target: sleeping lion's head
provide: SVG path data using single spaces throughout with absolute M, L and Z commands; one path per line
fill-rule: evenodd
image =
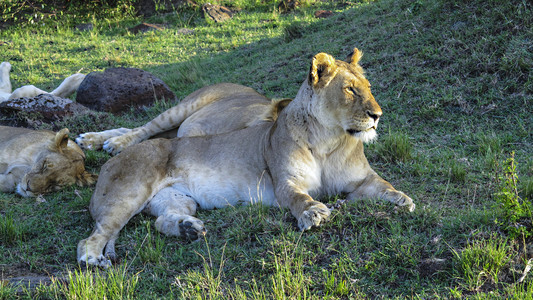
M 344 132 L 365 142 L 373 140 L 376 136 L 376 130 L 382 111 L 372 94 L 370 88 L 370 84 L 364 75 L 364 71 L 358 63 L 362 56 L 362 52 L 355 48 L 347 62 L 335 59 L 330 54 L 320 53 L 313 58 L 308 81 L 314 92 L 312 110 L 315 117 L 325 126 Z
M 50 142 L 49 146 L 41 149 L 35 162 L 30 171 L 23 176 L 21 181 L 17 187 L 17 192 L 24 197 L 34 196 L 60 190 L 64 187 L 74 184 L 81 186 L 91 185 L 96 182 L 97 176 L 89 173 L 85 170 L 84 161 L 85 156 L 82 151 L 75 143 L 68 139 L 68 129 L 63 129 L 57 133 L 55 137 Z

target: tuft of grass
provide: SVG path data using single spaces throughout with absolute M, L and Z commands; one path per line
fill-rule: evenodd
M 116 266 L 108 269 L 104 273 L 98 269 L 93 269 L 68 271 L 66 280 L 62 281 L 56 278 L 52 278 L 52 284 L 48 290 L 52 299 L 134 299 L 139 279 L 139 274 L 129 275 L 128 272 L 127 264 Z
M 0 280 L 0 300 L 10 300 L 16 298 L 17 294 L 17 288 L 11 285 L 6 281 Z
M 146 229 L 146 233 L 142 241 L 139 246 L 138 255 L 140 259 L 143 263 L 147 263 L 160 264 L 164 258 L 163 251 L 165 245 L 163 240 L 158 232 L 152 234 L 151 223 L 150 221 L 145 222 Z
M 309 24 L 296 23 L 292 23 L 284 27 L 284 41 L 287 42 L 291 42 L 292 40 L 301 38 L 305 33 L 307 25 Z
M 491 134 L 481 133 L 476 135 L 476 143 L 478 148 L 478 152 L 482 155 L 487 155 L 495 153 L 497 154 L 501 153 L 502 149 L 502 140 L 500 136 L 496 135 L 493 133 Z
M 515 153 L 513 151 L 510 156 L 504 163 L 502 173 L 498 178 L 498 191 L 493 195 L 503 210 L 503 220 L 497 221 L 509 234 L 512 239 L 529 237 L 533 231 L 533 204 L 527 198 L 523 199 L 519 196 L 518 187 L 518 175 L 516 170 Z
M 388 162 L 406 162 L 412 158 L 412 150 L 413 146 L 406 134 L 397 132 L 393 133 L 389 131 L 388 135 L 380 139 L 376 146 L 376 150 L 380 158 Z
M 452 181 L 459 183 L 463 183 L 467 180 L 466 179 L 467 172 L 464 166 L 458 162 L 454 160 L 451 161 L 450 176 Z
M 497 285 L 500 280 L 500 274 L 505 265 L 510 261 L 508 252 L 511 251 L 506 239 L 495 235 L 487 239 L 469 243 L 464 249 L 460 251 L 452 250 L 457 267 L 455 270 L 457 278 L 465 289 L 471 292 L 479 290 L 484 284 L 492 284 Z
M 273 249 L 271 253 L 273 260 L 271 260 L 273 264 L 274 272 L 270 278 L 273 298 L 278 299 L 305 299 L 311 294 L 309 290 L 309 281 L 303 269 L 303 257 L 298 242 L 294 245 L 290 242 L 282 239 L 277 241 L 275 239 L 271 244 Z
M 184 299 L 220 299 L 224 294 L 223 290 L 224 288 L 223 282 L 224 272 L 224 252 L 227 246 L 223 246 L 219 266 L 214 266 L 214 258 L 212 257 L 210 247 L 206 240 L 204 239 L 208 255 L 207 258 L 202 255 L 197 253 L 202 259 L 203 263 L 202 271 L 193 270 L 189 270 L 182 276 L 177 276 L 175 279 L 175 283 L 180 289 L 181 294 Z
M 0 215 L 0 242 L 8 244 L 13 244 L 22 239 L 25 231 L 24 226 L 20 221 L 16 221 L 11 214 L 5 215 Z

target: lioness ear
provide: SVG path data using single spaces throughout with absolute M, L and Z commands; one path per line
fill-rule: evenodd
M 78 175 L 76 181 L 77 185 L 82 186 L 89 186 L 93 184 L 97 181 L 98 177 L 98 175 L 89 173 L 90 172 L 84 171 L 83 173 Z
M 335 63 L 335 59 L 330 55 L 325 53 L 319 53 L 312 58 L 312 63 L 309 75 L 309 83 L 315 88 L 319 87 L 323 87 L 329 84 L 335 75 L 337 70 L 337 67 Z
M 348 60 L 349 63 L 353 65 L 357 65 L 358 64 L 360 60 L 363 55 L 363 52 L 356 48 L 354 48 L 353 52 L 349 55 Z
M 272 100 L 275 101 L 275 105 L 276 115 L 280 113 L 293 99 L 291 98 L 284 98 L 282 99 Z
M 55 135 L 53 146 L 58 152 L 62 153 L 62 151 L 67 149 L 68 141 L 68 136 L 69 130 L 66 128 L 62 129 Z

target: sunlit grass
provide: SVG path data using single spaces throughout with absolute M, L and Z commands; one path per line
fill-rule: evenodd
M 517 164 L 517 193 L 524 199 L 532 199 L 532 88 L 532 7 L 527 1 L 490 2 L 483 1 L 457 2 L 435 0 L 411 1 L 310 1 L 291 13 L 279 13 L 275 1 L 234 1 L 232 7 L 243 9 L 232 20 L 218 25 L 205 20 L 200 9 L 181 9 L 146 19 L 119 14 L 2 28 L 0 35 L 0 61 L 11 61 L 13 87 L 31 83 L 43 89 L 53 89 L 67 76 L 81 69 L 82 74 L 114 67 L 139 67 L 163 79 L 180 99 L 202 86 L 220 82 L 233 82 L 247 85 L 273 98 L 294 97 L 308 72 L 310 57 L 321 51 L 342 59 L 356 46 L 365 52 L 361 62 L 383 112 L 376 142 L 364 148 L 374 170 L 413 198 L 418 208 L 410 215 L 396 213 L 391 205 L 368 199 L 337 205 L 330 221 L 320 228 L 301 234 L 288 210 L 256 205 L 198 212 L 208 231 L 205 241 L 190 243 L 156 233 L 151 216 L 137 215 L 122 231 L 117 243 L 118 264 L 110 270 L 79 271 L 75 257 L 77 242 L 90 234 L 93 224 L 88 208 L 93 188 L 72 188 L 45 196 L 46 202 L 0 193 L 0 299 L 25 298 L 99 298 L 284 299 L 450 298 L 455 297 L 527 299 L 531 295 L 532 275 L 528 273 L 523 282 L 517 282 L 525 268 L 526 247 L 532 240 L 512 240 L 494 220 L 503 218 L 495 203 L 498 164 L 513 150 Z M 174 104 L 160 100 L 152 107 L 119 115 L 98 113 L 71 118 L 42 128 L 69 127 L 73 137 L 78 133 L 120 127 L 139 126 Z M 54 275 L 59 280 L 49 289 L 30 290 L 21 295 L 1 280 L 28 274 Z M 109 156 L 103 152 L 89 151 L 86 156 L 87 168 L 96 173 Z M 143 21 L 167 25 L 164 30 L 135 34 L 127 30 Z M 332 10 L 333 16 L 327 19 L 315 19 L 314 12 L 319 9 Z M 74 27 L 79 23 L 92 22 L 93 30 L 81 31 Z M 323 201 L 334 205 L 346 195 Z

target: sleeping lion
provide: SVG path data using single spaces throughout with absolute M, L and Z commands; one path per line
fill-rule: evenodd
M 266 205 L 288 207 L 298 223 L 299 229 L 303 231 L 322 224 L 329 218 L 330 210 L 322 203 L 315 200 L 325 195 L 345 194 L 349 200 L 361 198 L 378 198 L 390 202 L 407 211 L 413 211 L 415 207 L 412 199 L 383 179 L 370 167 L 363 151 L 363 143 L 373 140 L 382 110 L 370 92 L 370 86 L 358 62 L 363 54 L 356 48 L 347 63 L 320 52 L 312 59 L 310 71 L 295 98 L 282 111 L 279 102 L 272 102 L 263 108 L 261 115 L 242 129 L 215 135 L 166 139 L 153 139 L 125 148 L 103 166 L 90 205 L 90 211 L 96 224 L 91 235 L 78 243 L 77 258 L 79 263 L 104 267 L 108 267 L 115 258 L 115 243 L 120 231 L 135 214 L 143 211 L 156 216 L 155 228 L 164 234 L 195 239 L 205 234 L 206 230 L 202 221 L 194 217 L 197 206 L 203 209 L 221 208 L 232 205 L 261 202 Z M 232 91 L 225 91 L 224 98 L 232 98 Z
M 96 180 L 97 176 L 89 173 L 85 170 L 84 163 L 85 154 L 73 141 L 68 139 L 68 129 L 63 129 L 56 133 L 51 131 L 43 130 L 34 130 L 23 128 L 0 126 L 0 192 L 16 192 L 24 197 L 34 196 L 58 190 L 66 186 L 74 184 L 85 186 L 93 184 Z

